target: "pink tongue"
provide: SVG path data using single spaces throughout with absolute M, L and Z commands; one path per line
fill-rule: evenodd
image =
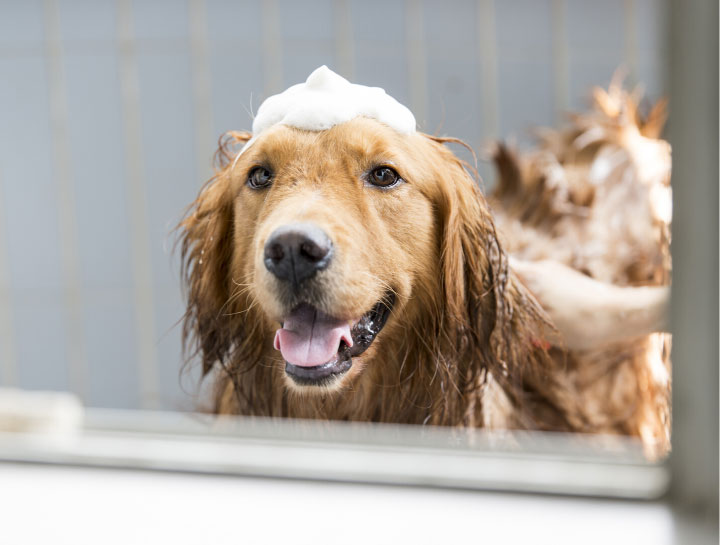
M 340 343 L 343 339 L 349 347 L 353 345 L 349 324 L 323 314 L 308 306 L 303 305 L 286 317 L 282 329 L 277 330 L 274 342 L 275 349 L 280 350 L 285 360 L 290 363 L 302 367 L 309 367 L 321 365 L 333 359 L 339 350 Z

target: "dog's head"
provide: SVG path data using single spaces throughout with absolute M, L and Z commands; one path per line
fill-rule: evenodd
M 507 314 L 507 264 L 496 238 L 493 223 L 478 187 L 461 162 L 446 147 L 443 140 L 418 133 L 402 134 L 373 119 L 357 118 L 322 131 L 308 131 L 280 125 L 268 129 L 238 156 L 221 145 L 219 173 L 202 191 L 181 226 L 190 304 L 185 322 L 185 335 L 196 340 L 207 372 L 218 361 L 239 378 L 248 366 L 259 366 L 284 376 L 286 387 L 296 391 L 326 393 L 354 384 L 362 375 L 378 378 L 383 366 L 412 367 L 416 362 L 406 361 L 411 347 L 428 352 L 438 366 L 455 364 L 457 376 L 470 383 L 483 362 L 470 369 L 470 351 L 487 351 L 497 355 L 504 338 L 490 338 Z M 245 143 L 250 134 L 231 133 L 230 142 Z M 453 360 L 450 354 L 469 356 Z

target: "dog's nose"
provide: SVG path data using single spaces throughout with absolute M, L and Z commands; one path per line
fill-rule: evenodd
M 278 278 L 290 282 L 296 287 L 305 280 L 311 277 L 318 271 L 327 267 L 332 257 L 332 242 L 323 230 L 316 225 L 305 223 L 297 223 L 283 226 L 275 230 L 266 242 L 264 249 L 264 261 L 266 268 Z

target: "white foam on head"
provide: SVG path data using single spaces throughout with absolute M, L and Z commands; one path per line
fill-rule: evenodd
M 311 73 L 305 83 L 294 85 L 281 93 L 270 97 L 262 103 L 253 122 L 253 137 L 244 147 L 242 151 L 248 148 L 262 132 L 276 125 L 284 125 L 310 131 L 322 131 L 358 117 L 366 117 L 374 119 L 405 135 L 416 131 L 416 120 L 409 109 L 390 96 L 381 88 L 352 84 L 323 65 Z

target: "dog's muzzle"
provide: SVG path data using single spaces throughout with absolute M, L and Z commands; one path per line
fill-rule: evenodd
M 368 348 L 387 321 L 395 300 L 394 292 L 389 292 L 368 311 L 361 316 L 349 319 L 335 317 L 320 310 L 316 305 L 322 294 L 322 285 L 311 281 L 315 276 L 329 266 L 333 257 L 333 243 L 327 234 L 318 226 L 312 223 L 292 223 L 280 227 L 271 233 L 264 246 L 264 263 L 267 270 L 279 281 L 276 287 L 278 296 L 289 309 L 281 318 L 281 327 L 277 330 L 273 344 L 275 348 L 281 352 L 286 363 L 285 371 L 295 384 L 305 386 L 320 386 L 329 385 L 348 371 L 352 365 L 352 358 L 359 356 Z

